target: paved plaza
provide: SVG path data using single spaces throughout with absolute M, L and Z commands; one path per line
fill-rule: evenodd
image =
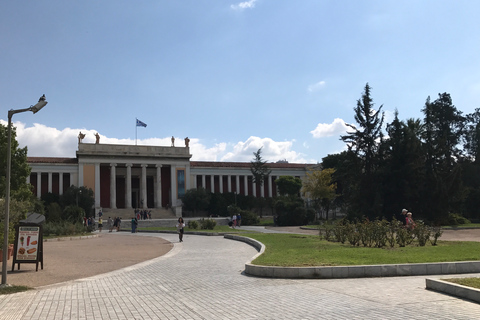
M 116 271 L 84 279 L 43 287 L 17 294 L 0 296 L 0 319 L 142 319 L 357 319 L 480 319 L 480 305 L 424 289 L 426 276 L 414 277 L 372 278 L 332 280 L 301 280 L 257 278 L 243 275 L 244 264 L 258 252 L 254 248 L 242 242 L 225 239 L 219 236 L 207 236 L 185 235 L 184 242 L 179 244 L 177 234 L 144 234 L 144 236 L 157 236 L 176 243 L 174 248 L 164 256 Z M 445 278 L 445 276 L 427 276 L 431 278 Z M 121 235 L 129 238 L 129 232 Z

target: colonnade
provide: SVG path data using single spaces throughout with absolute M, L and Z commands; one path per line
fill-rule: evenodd
M 192 176 L 195 183 L 193 187 L 201 187 L 207 190 L 207 179 L 209 179 L 208 187 L 208 191 L 214 193 L 217 186 L 220 193 L 229 192 L 235 192 L 246 196 L 251 195 L 255 197 L 265 197 L 266 195 L 270 198 L 277 195 L 276 184 L 273 182 L 279 177 L 270 175 L 264 183 L 262 187 L 259 188 L 260 194 L 257 195 L 257 184 L 253 180 L 253 176 L 250 174 L 229 174 L 225 175 L 213 174 L 194 174 Z M 225 177 L 227 181 L 227 185 L 225 189 L 224 183 Z M 218 179 L 218 183 L 216 185 L 214 180 Z M 199 179 L 201 183 L 197 183 Z

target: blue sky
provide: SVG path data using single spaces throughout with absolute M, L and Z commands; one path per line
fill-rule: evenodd
M 192 160 L 225 161 L 252 161 L 254 152 L 263 146 L 263 158 L 272 162 L 285 159 L 291 162 L 320 162 L 326 155 L 342 151 L 346 146 L 338 139 L 346 130 L 345 123 L 354 123 L 353 110 L 367 82 L 372 86 L 372 96 L 376 107 L 383 105 L 387 121 L 391 121 L 394 110 L 398 109 L 400 119 L 423 118 L 421 111 L 428 96 L 435 100 L 439 93 L 449 92 L 458 110 L 469 113 L 480 106 L 480 18 L 480 1 L 390 1 L 386 0 L 300 1 L 254 0 L 247 1 L 221 0 L 162 0 L 124 1 L 120 0 L 40 1 L 6 1 L 0 9 L 0 121 L 6 125 L 7 110 L 25 108 L 35 103 L 45 93 L 49 103 L 41 112 L 16 114 L 13 118 L 20 146 L 28 146 L 29 156 L 75 157 L 79 130 L 87 134 L 84 142 L 95 142 L 94 133 L 98 132 L 103 143 L 136 144 L 170 146 L 170 136 L 176 137 L 176 146 L 184 146 L 183 138 L 189 136 Z M 146 123 L 148 127 L 135 127 L 135 117 Z

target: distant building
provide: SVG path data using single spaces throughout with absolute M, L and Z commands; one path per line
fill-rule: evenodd
M 243 195 L 251 195 L 257 197 L 274 197 L 277 193 L 275 180 L 281 176 L 305 177 L 307 169 L 313 165 L 281 162 L 268 164 L 271 174 L 262 187 L 253 183 L 249 162 L 224 162 L 190 161 L 191 155 L 188 147 L 172 147 L 128 145 L 92 144 L 79 142 L 75 158 L 28 157 L 27 161 L 32 170 L 27 182 L 33 185 L 33 192 L 39 197 L 48 192 L 60 195 L 71 185 L 90 188 L 94 191 L 96 212 L 101 208 L 146 208 L 175 207 L 186 191 L 193 188 L 202 187 L 212 192 L 223 193 L 232 192 Z

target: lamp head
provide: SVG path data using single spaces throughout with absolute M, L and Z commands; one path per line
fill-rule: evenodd
M 41 110 L 48 102 L 46 100 L 42 100 L 38 102 L 38 103 L 31 107 L 31 110 L 34 114 Z

